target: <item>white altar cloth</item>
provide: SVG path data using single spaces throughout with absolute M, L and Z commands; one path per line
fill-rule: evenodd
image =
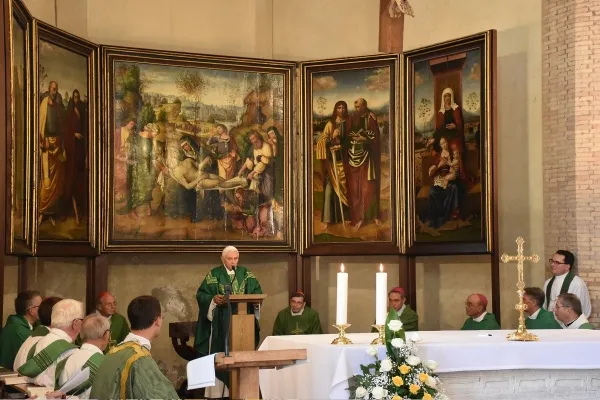
M 540 342 L 508 342 L 505 336 L 513 331 L 444 331 L 418 332 L 422 339 L 417 345 L 422 360 L 435 360 L 439 365 L 438 373 L 467 371 L 528 370 L 577 369 L 585 370 L 600 369 L 600 332 L 592 330 L 539 330 L 531 331 L 540 337 Z M 330 345 L 336 334 L 266 337 L 259 350 L 269 350 L 307 348 L 308 363 L 280 370 L 260 370 L 260 383 L 263 399 L 348 399 L 347 378 L 360 373 L 360 366 L 371 363 L 374 359 L 366 353 L 366 349 L 375 337 L 374 333 L 346 334 L 354 345 Z M 379 358 L 385 357 L 385 346 L 379 346 Z M 415 333 L 407 332 L 407 339 Z

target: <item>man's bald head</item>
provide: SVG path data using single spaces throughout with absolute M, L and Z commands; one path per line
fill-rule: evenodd
M 117 305 L 115 297 L 109 292 L 103 292 L 98 295 L 97 300 L 97 309 L 103 317 L 108 317 L 115 314 Z

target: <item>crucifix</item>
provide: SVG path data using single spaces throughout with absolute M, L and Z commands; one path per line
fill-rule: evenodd
M 386 53 L 402 53 L 403 47 L 404 15 L 414 16 L 413 10 L 407 0 L 380 0 L 379 38 L 379 51 Z
M 538 336 L 526 331 L 524 312 L 527 307 L 523 301 L 523 297 L 525 285 L 524 281 L 523 270 L 524 262 L 529 261 L 536 263 L 540 260 L 539 256 L 535 254 L 528 256 L 523 256 L 523 245 L 526 241 L 521 237 L 516 238 L 517 248 L 517 256 L 510 256 L 506 253 L 501 256 L 502 263 L 517 262 L 518 278 L 517 285 L 519 298 L 519 302 L 514 308 L 519 311 L 519 322 L 517 331 L 507 335 L 507 339 L 511 341 L 538 341 Z

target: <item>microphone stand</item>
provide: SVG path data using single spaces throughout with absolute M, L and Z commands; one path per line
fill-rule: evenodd
M 224 349 L 225 357 L 229 357 L 230 356 L 229 351 L 229 339 L 231 327 L 232 317 L 232 309 L 230 300 L 231 290 L 231 285 L 225 285 L 224 287 L 225 295 L 225 299 L 227 303 L 228 315 L 228 323 L 226 331 L 225 338 Z

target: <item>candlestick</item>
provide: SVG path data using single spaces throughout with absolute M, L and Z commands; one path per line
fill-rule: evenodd
M 332 326 L 339 330 L 338 337 L 332 341 L 332 344 L 343 345 L 349 344 L 353 344 L 351 340 L 346 337 L 345 334 L 346 329 L 350 327 L 352 325 L 350 324 L 345 324 L 339 325 L 337 324 Z
M 337 274 L 337 294 L 336 325 L 341 326 L 347 324 L 347 313 L 348 291 L 348 274 L 344 270 L 344 266 L 345 265 L 341 264 L 341 270 Z
M 385 326 L 383 325 L 379 325 L 375 324 L 377 325 L 372 325 L 372 327 L 376 328 L 378 332 L 378 337 L 374 339 L 371 343 L 373 345 L 381 345 L 385 344 Z
M 383 266 L 384 265 L 380 264 L 380 272 L 376 273 L 376 325 L 384 325 L 387 317 L 387 273 L 383 272 Z

